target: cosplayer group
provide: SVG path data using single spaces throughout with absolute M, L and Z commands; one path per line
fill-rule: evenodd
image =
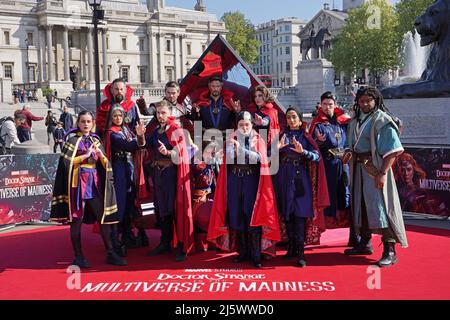
M 176 82 L 166 83 L 164 99 L 156 104 L 153 119 L 145 126 L 136 103 L 131 100 L 132 89 L 119 78 L 104 88 L 106 99 L 97 109 L 96 116 L 86 110 L 79 114 L 75 128 L 66 135 L 59 162 L 52 202 L 51 219 L 69 223 L 71 240 L 75 257 L 73 263 L 85 269 L 90 266 L 82 251 L 81 240 L 81 223 L 95 223 L 105 245 L 107 263 L 120 266 L 126 265 L 127 249 L 150 245 L 143 225 L 140 221 L 141 205 L 150 195 L 153 199 L 158 226 L 161 230 L 160 243 L 147 254 L 153 256 L 174 252 L 176 261 L 184 261 L 188 254 L 212 249 L 238 253 L 232 258 L 237 263 L 249 261 L 258 269 L 264 261 L 274 256 L 280 243 L 287 246 L 286 259 L 292 258 L 299 267 L 306 267 L 305 246 L 319 244 L 321 235 L 326 229 L 346 227 L 350 228 L 347 255 L 372 255 L 371 233 L 381 233 L 384 246 L 383 254 L 377 265 L 384 267 L 397 263 L 395 244 L 407 245 L 400 204 L 391 167 L 396 157 L 403 152 L 399 137 L 399 126 L 384 105 L 382 97 L 376 88 L 368 87 L 357 92 L 351 117 L 336 105 L 336 98 L 330 91 L 321 95 L 321 107 L 309 127 L 295 108 L 287 109 L 285 115 L 279 114 L 265 86 L 257 86 L 251 89 L 252 104 L 243 107 L 230 90 L 224 90 L 221 77 L 210 77 L 208 85 L 189 109 L 178 102 L 180 88 Z M 193 143 L 193 121 L 201 121 L 204 137 L 201 147 Z M 208 134 L 214 128 L 216 136 Z

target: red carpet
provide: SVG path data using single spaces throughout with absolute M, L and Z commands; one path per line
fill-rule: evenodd
M 399 263 L 393 267 L 372 271 L 367 268 L 381 256 L 382 248 L 378 235 L 374 239 L 375 253 L 371 256 L 347 257 L 343 254 L 347 238 L 347 229 L 331 230 L 324 233 L 322 245 L 306 249 L 308 266 L 302 270 L 293 266 L 294 260 L 286 260 L 280 257 L 265 262 L 262 270 L 255 269 L 249 264 L 234 264 L 228 255 L 218 254 L 214 251 L 192 255 L 184 262 L 175 262 L 171 254 L 156 258 L 144 256 L 150 249 L 157 245 L 159 232 L 154 230 L 148 230 L 151 242 L 150 248 L 129 250 L 128 267 L 114 267 L 104 263 L 104 249 L 99 235 L 93 234 L 90 227 L 84 228 L 82 238 L 85 255 L 93 267 L 87 271 L 83 271 L 80 279 L 81 289 L 68 289 L 66 268 L 73 259 L 69 236 L 68 227 L 51 227 L 28 231 L 0 234 L 0 299 L 168 299 L 172 300 L 211 299 L 261 299 L 282 300 L 336 299 L 450 299 L 450 280 L 449 276 L 450 254 L 450 231 L 423 227 L 409 226 L 408 231 L 409 249 L 397 248 Z M 380 276 L 378 282 L 373 277 L 378 271 Z M 167 275 L 184 279 L 166 279 Z M 278 255 L 283 255 L 284 251 L 279 250 Z M 368 288 L 368 281 L 373 289 Z

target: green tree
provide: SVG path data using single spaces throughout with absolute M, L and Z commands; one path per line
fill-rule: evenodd
M 255 39 L 255 29 L 251 22 L 240 12 L 236 11 L 237 12 L 228 12 L 223 15 L 221 19 L 225 23 L 226 27 L 229 32 L 227 35 L 227 40 L 234 49 L 242 58 L 245 62 L 251 65 L 257 62 L 259 52 L 260 42 Z
M 401 43 L 404 35 L 409 31 L 415 31 L 414 24 L 416 18 L 422 14 L 426 9 L 429 6 L 435 1 L 433 0 L 402 0 L 396 4 L 395 9 L 398 16 L 399 21 L 397 29 L 398 36 Z
M 336 39 L 327 57 L 333 64 L 337 71 L 342 71 L 349 75 L 355 75 L 364 69 L 368 69 L 371 81 L 397 66 L 399 62 L 399 45 L 396 31 L 398 24 L 398 17 L 389 3 L 385 0 L 372 0 L 360 7 L 349 11 L 349 17 L 346 24 L 341 33 Z

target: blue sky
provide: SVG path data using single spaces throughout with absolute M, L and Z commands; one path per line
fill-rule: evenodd
M 333 0 L 203 0 L 209 13 L 215 13 L 219 19 L 225 12 L 232 11 L 241 11 L 253 24 L 257 24 L 285 17 L 295 17 L 300 19 L 309 20 L 323 7 L 323 3 L 328 2 L 332 8 Z M 197 1 L 193 0 L 166 0 L 166 6 L 171 6 L 192 9 Z M 336 8 L 342 9 L 342 0 L 334 0 Z M 398 2 L 395 0 L 391 0 L 391 2 Z

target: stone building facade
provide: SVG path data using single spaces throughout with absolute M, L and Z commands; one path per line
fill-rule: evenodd
M 136 87 L 159 87 L 168 81 L 182 78 L 218 33 L 226 35 L 225 23 L 219 21 L 214 14 L 208 13 L 202 0 L 192 4 L 193 10 L 171 7 L 167 7 L 164 0 L 148 0 L 146 5 L 137 0 L 103 0 L 104 18 L 98 32 L 100 78 L 102 85 L 120 76 Z M 56 90 L 63 95 L 68 95 L 73 88 L 94 89 L 94 38 L 92 20 L 92 12 L 87 0 L 6 0 L 0 2 L 0 79 L 10 79 L 14 87 L 25 83 L 38 87 L 46 86 Z

